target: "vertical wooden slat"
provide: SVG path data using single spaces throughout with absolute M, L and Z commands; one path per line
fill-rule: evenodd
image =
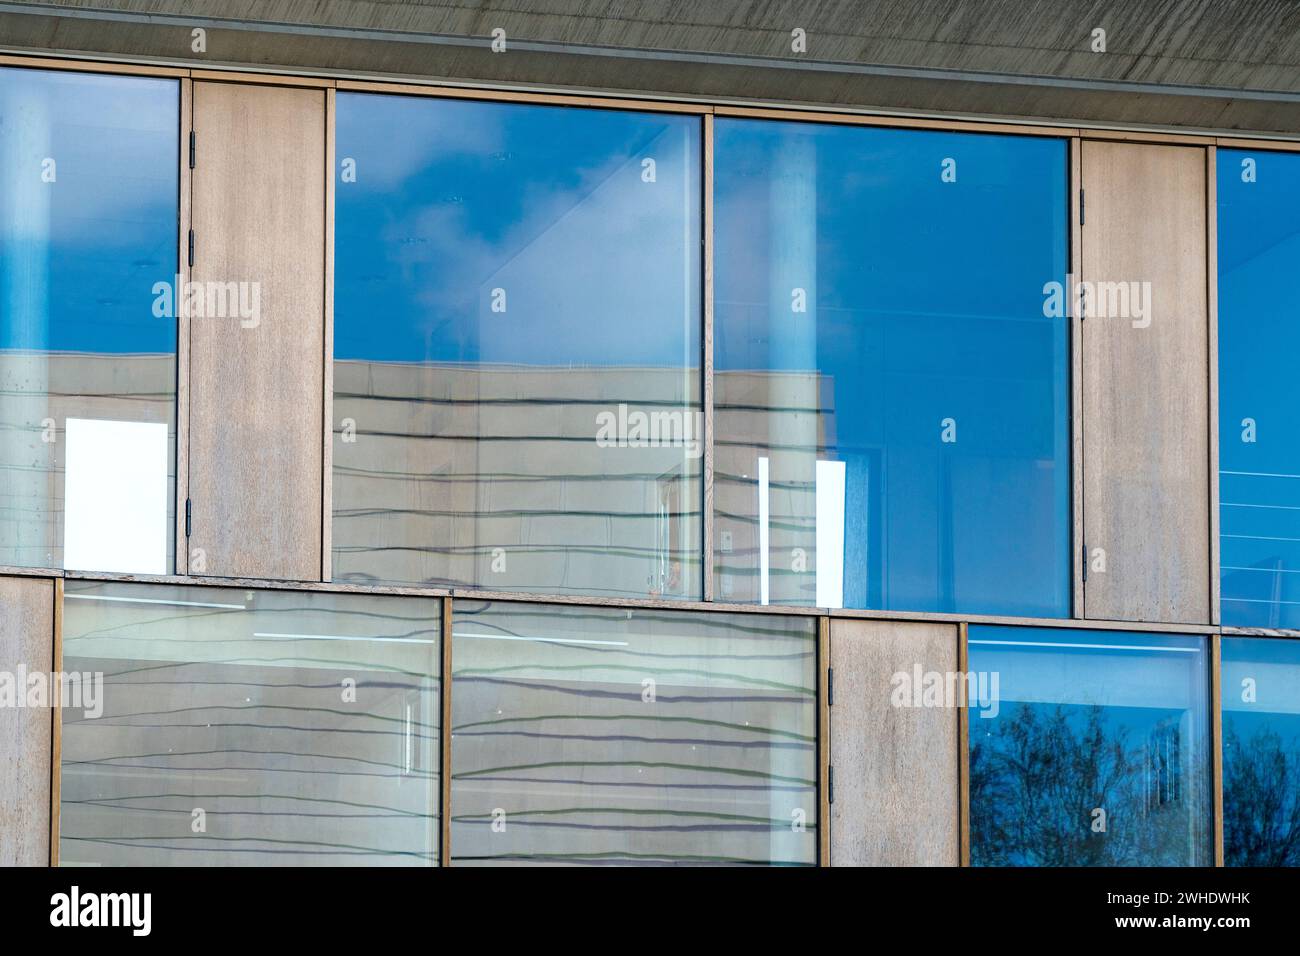
M 834 769 L 834 802 L 830 808 L 830 857 L 835 866 L 955 866 L 960 864 L 960 760 L 957 723 L 951 706 L 918 706 L 920 699 L 897 700 L 895 675 L 904 674 L 911 679 L 919 667 L 923 673 L 955 674 L 958 668 L 958 626 L 946 622 L 874 621 L 834 618 L 830 619 L 829 654 L 834 663 L 834 704 L 831 710 L 829 760 Z
M 1221 668 L 1221 635 L 1215 634 L 1210 636 L 1210 690 L 1212 783 L 1214 850 L 1214 866 L 1224 866 L 1223 771 Z
M 190 482 L 193 518 L 190 548 L 205 550 L 207 575 L 317 581 L 322 571 L 322 403 L 325 90 L 202 81 L 193 88 L 198 160 L 193 180 L 193 215 L 196 242 L 194 282 L 247 283 L 260 291 L 257 323 L 246 326 L 238 318 L 191 318 Z
M 173 296 L 177 303 L 176 402 L 176 425 L 175 549 L 174 558 L 175 574 L 184 575 L 189 571 L 189 550 L 185 530 L 185 502 L 189 494 L 190 325 L 188 313 L 188 298 L 181 289 Z M 189 165 L 189 139 L 193 128 L 192 83 L 189 79 L 180 79 L 180 120 L 177 273 L 186 284 L 191 276 L 188 261 L 188 234 L 192 224 L 192 177 Z
M 52 714 L 57 714 L 57 707 L 6 707 L 0 708 L 0 867 L 46 865 L 51 859 L 50 843 L 53 769 L 57 762 L 51 750 L 55 737 Z M 56 627 L 53 615 L 55 587 L 51 577 L 31 576 L 0 576 L 0 670 L 9 671 L 19 697 L 29 690 L 17 671 L 22 667 L 29 674 L 51 670 L 58 656 L 53 647 Z
M 820 793 L 818 842 L 819 866 L 830 866 L 832 862 L 830 836 L 831 821 L 829 781 L 830 771 L 830 725 L 829 670 L 832 665 L 830 651 L 830 617 L 823 616 L 818 619 L 818 671 L 819 675 L 818 750 Z
M 453 601 L 451 597 L 444 597 L 442 603 L 442 635 L 440 688 L 441 706 L 440 746 L 441 750 L 440 771 L 440 798 L 439 819 L 440 823 L 439 866 L 448 867 L 452 864 L 450 844 L 452 758 L 451 738 L 452 714 L 451 703 L 453 638 L 452 634 L 453 612 Z
M 960 688 L 958 706 L 958 744 L 957 748 L 959 790 L 958 809 L 959 862 L 962 867 L 970 867 L 970 800 L 969 711 L 967 695 L 968 684 L 964 679 L 957 682 Z M 968 648 L 968 624 L 964 622 L 958 626 L 957 641 L 957 657 L 959 674 L 966 675 L 969 671 Z
M 53 704 L 51 750 L 50 866 L 55 867 L 59 866 L 60 846 L 61 803 L 62 687 L 61 679 L 55 679 L 53 689 Z M 52 672 L 58 678 L 63 672 L 63 630 L 64 578 L 54 580 L 53 593 L 53 635 Z
M 1082 400 L 1082 356 L 1081 319 L 1074 304 L 1073 283 L 1079 280 L 1083 272 L 1081 229 L 1081 197 L 1082 179 L 1080 138 L 1075 137 L 1070 140 L 1070 268 L 1069 322 L 1071 397 L 1070 422 L 1071 433 L 1072 593 L 1073 617 L 1081 620 L 1085 615 L 1084 576 L 1084 474 Z
M 714 117 L 710 113 L 703 117 L 703 367 L 704 468 L 703 481 L 704 487 L 702 520 L 703 528 L 703 600 L 714 601 L 714 439 L 714 244 L 713 240 L 714 146 Z
M 333 444 L 334 253 L 335 203 L 336 90 L 326 89 L 325 136 L 325 197 L 323 367 L 323 429 L 321 537 L 321 580 L 327 582 L 332 579 L 332 468 Z
M 1218 626 L 1221 622 L 1221 560 L 1219 480 L 1219 405 L 1217 327 L 1217 148 L 1212 146 L 1207 148 L 1206 182 L 1207 266 L 1206 272 L 1208 333 L 1208 413 L 1209 467 L 1211 623 Z
M 1085 194 L 1085 221 L 1082 229 L 1084 281 L 1112 284 L 1104 300 L 1113 307 L 1122 307 L 1122 291 L 1148 291 L 1145 324 L 1131 316 L 1103 314 L 1103 285 L 1090 288 L 1090 314 L 1082 322 L 1083 358 L 1085 539 L 1089 551 L 1106 550 L 1106 573 L 1088 572 L 1084 607 L 1088 618 L 1124 621 L 1209 624 L 1211 615 L 1207 428 L 1205 156 L 1203 147 L 1084 140 L 1081 160 Z

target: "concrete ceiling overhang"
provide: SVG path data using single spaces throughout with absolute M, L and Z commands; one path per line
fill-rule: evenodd
M 1055 123 L 1286 135 L 1300 134 L 1300 4 L 1290 0 L 942 0 L 936 3 L 901 0 L 734 0 L 725 3 L 670 0 L 458 0 L 37 0 L 0 4 L 0 50 L 221 68 L 279 69 L 302 73 L 465 83 L 891 112 L 1027 119 Z M 206 29 L 207 53 L 191 52 L 191 30 Z M 793 29 L 806 30 L 807 53 L 791 52 Z M 494 29 L 506 31 L 506 53 L 489 49 Z M 1107 52 L 1093 52 L 1093 30 L 1105 29 Z

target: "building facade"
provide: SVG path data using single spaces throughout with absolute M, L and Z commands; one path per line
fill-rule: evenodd
M 405 60 L 411 37 L 299 23 L 268 49 L 273 18 L 144 20 L 126 2 L 88 27 L 67 9 L 0 15 L 17 40 L 0 52 L 0 857 L 5 865 L 1297 865 L 1300 857 L 1300 530 L 1300 391 L 1291 372 L 1300 224 L 1300 126 L 1281 92 L 1275 112 L 1207 107 L 1227 96 L 1207 83 L 1151 118 L 1170 76 L 1110 89 L 1080 75 L 1019 110 L 972 85 L 939 117 L 923 76 L 878 82 L 888 103 L 860 101 L 864 70 L 826 92 L 828 57 L 792 71 L 788 96 L 762 86 L 778 66 L 757 59 L 705 78 L 685 55 L 666 72 L 557 86 L 546 46 L 478 22 L 425 74 Z M 60 45 L 34 49 L 42 22 L 64 17 Z M 354 61 L 389 44 L 373 69 Z M 646 50 L 612 43 L 612 60 Z

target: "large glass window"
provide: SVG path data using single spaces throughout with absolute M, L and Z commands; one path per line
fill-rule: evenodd
M 701 592 L 701 122 L 692 116 L 340 93 L 337 111 L 338 184 L 335 264 L 333 566 L 335 579 L 652 597 L 698 597 Z
M 1222 149 L 1217 153 L 1220 522 L 1222 622 L 1229 625 L 1300 628 L 1300 380 L 1293 359 L 1300 350 L 1300 285 L 1294 280 L 1300 265 L 1300 154 Z
M 969 713 L 970 769 L 970 846 L 973 865 L 1060 866 L 1213 865 L 1208 718 L 1209 676 L 1205 638 L 1179 635 L 982 626 L 969 629 L 969 665 L 979 694 L 973 694 Z
M 1277 639 L 1223 637 L 1222 642 L 1222 685 L 1224 853 L 1226 866 L 1300 866 L 1300 642 Z
M 0 395 L 0 564 L 153 573 L 170 573 L 174 546 L 175 379 L 179 97 L 177 81 L 0 67 Z
M 359 594 L 68 582 L 64 607 L 64 668 L 79 684 L 63 717 L 60 860 L 64 865 L 432 865 L 438 861 L 440 749 L 440 600 Z
M 1067 267 L 1066 144 L 1052 139 L 721 119 L 716 122 L 715 565 L 718 599 L 761 603 L 1064 616 L 1070 611 L 1068 320 L 1061 314 Z
M 691 614 L 624 609 L 456 601 L 453 620 L 451 859 L 458 864 L 813 864 L 816 860 L 816 619 L 738 614 Z

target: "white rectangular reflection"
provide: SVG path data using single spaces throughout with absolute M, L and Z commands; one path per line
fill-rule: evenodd
M 816 581 L 816 603 L 818 607 L 843 608 L 843 570 L 845 506 L 845 461 L 820 461 L 816 462 L 815 483 L 816 522 L 815 527 Z
M 770 592 L 769 580 L 770 568 L 769 541 L 769 459 L 761 456 L 758 460 L 758 494 L 760 581 L 760 601 L 763 606 L 769 604 Z
M 166 574 L 167 547 L 168 428 L 166 424 L 68 418 L 66 424 L 65 514 L 64 567 L 68 569 L 156 574 Z

